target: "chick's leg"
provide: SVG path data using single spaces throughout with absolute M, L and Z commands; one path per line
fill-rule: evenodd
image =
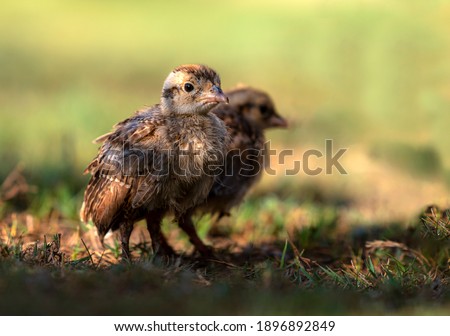
M 197 233 L 191 218 L 192 214 L 191 212 L 188 212 L 178 217 L 178 224 L 181 229 L 186 232 L 189 237 L 190 241 L 201 255 L 204 257 L 210 257 L 213 255 L 212 248 L 205 245 L 199 237 Z
M 160 210 L 156 210 L 151 212 L 146 216 L 147 228 L 149 232 L 151 238 L 152 244 L 152 248 L 154 253 L 159 253 L 166 256 L 175 255 L 175 253 L 171 246 L 168 243 L 161 230 L 161 223 L 164 216 L 164 211 Z
M 134 226 L 133 222 L 124 222 L 120 227 L 121 246 L 122 248 L 122 260 L 125 261 L 131 261 L 131 255 L 129 247 L 129 243 L 131 234 Z

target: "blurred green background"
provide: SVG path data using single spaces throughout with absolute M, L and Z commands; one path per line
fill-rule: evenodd
M 240 82 L 266 90 L 271 94 L 279 110 L 292 123 L 288 131 L 275 130 L 267 134 L 277 148 L 293 148 L 300 153 L 309 148 L 323 149 L 325 139 L 333 139 L 335 146 L 349 148 L 345 159 L 346 176 L 290 177 L 277 176 L 265 179 L 259 186 L 261 192 L 284 192 L 288 196 L 316 194 L 319 189 L 328 199 L 347 197 L 363 204 L 361 211 L 377 212 L 371 207 L 398 209 L 402 198 L 415 207 L 427 202 L 447 199 L 450 163 L 447 153 L 450 143 L 450 2 L 436 0 L 308 1 L 191 1 L 187 2 L 169 1 L 156 3 L 149 1 L 2 1 L 0 19 L 0 181 L 20 162 L 31 180 L 43 192 L 64 186 L 68 194 L 80 196 L 87 179 L 81 172 L 98 150 L 91 140 L 110 130 L 111 126 L 144 105 L 152 105 L 158 101 L 163 80 L 173 67 L 185 63 L 206 63 L 220 72 L 225 90 Z

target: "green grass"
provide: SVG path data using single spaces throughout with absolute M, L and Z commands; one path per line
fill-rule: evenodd
M 270 233 L 264 228 L 272 223 L 260 221 L 249 230 L 231 231 L 234 239 L 245 240 L 245 244 L 237 247 L 229 236 L 216 251 L 218 258 L 203 260 L 186 253 L 170 260 L 153 254 L 147 241 L 134 241 L 135 256 L 132 264 L 121 264 L 118 259 L 120 250 L 115 239 L 104 251 L 96 250 L 89 242 L 94 230 L 89 228 L 76 240 L 82 244 L 69 245 L 69 238 L 77 228 L 64 229 L 63 235 L 40 236 L 41 242 L 29 240 L 38 232 L 25 232 L 19 216 L 0 241 L 1 313 L 7 315 L 78 315 L 184 315 L 253 315 L 359 315 L 448 314 L 450 302 L 449 281 L 450 240 L 439 233 L 449 229 L 449 223 L 437 207 L 433 214 L 423 215 L 412 225 L 359 226 L 355 223 L 342 223 L 335 214 L 316 221 L 316 212 L 326 212 L 325 208 L 303 204 L 306 213 L 311 215 L 311 222 L 290 232 Z M 175 237 L 180 252 L 189 250 L 189 243 Z M 243 206 L 244 213 L 255 206 L 250 202 Z

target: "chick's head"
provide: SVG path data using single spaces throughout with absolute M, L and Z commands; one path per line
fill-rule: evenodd
M 170 73 L 164 82 L 161 99 L 161 104 L 164 110 L 172 113 L 183 114 L 206 114 L 219 103 L 227 103 L 228 99 L 223 92 L 221 88 L 221 83 L 219 75 L 212 69 L 204 65 L 189 64 L 179 66 Z
M 227 92 L 230 101 L 230 105 L 237 107 L 244 117 L 254 123 L 262 129 L 277 127 L 287 128 L 288 124 L 287 121 L 277 113 L 274 103 L 268 94 L 262 91 L 249 87 L 243 87 L 245 88 L 240 88 Z

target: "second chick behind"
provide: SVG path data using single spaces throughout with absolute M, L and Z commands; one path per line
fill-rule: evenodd
M 263 91 L 250 87 L 241 87 L 225 92 L 229 100 L 229 104 L 218 104 L 211 112 L 218 116 L 224 122 L 227 127 L 231 140 L 228 146 L 222 173 L 217 176 L 206 200 L 183 215 L 183 221 L 192 222 L 191 216 L 195 213 L 202 215 L 207 214 L 218 215 L 217 221 L 214 222 L 208 235 L 215 236 L 224 234 L 218 224 L 221 217 L 229 216 L 231 209 L 242 203 L 244 198 L 251 188 L 261 177 L 268 159 L 266 151 L 266 143 L 265 130 L 272 128 L 285 128 L 289 125 L 286 120 L 277 113 L 274 103 L 268 94 Z

